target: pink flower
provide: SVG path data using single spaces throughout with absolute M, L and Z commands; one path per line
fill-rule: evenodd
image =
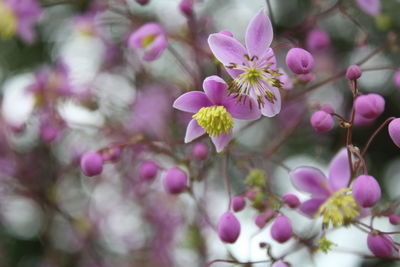
M 234 79 L 228 88 L 230 93 L 235 95 L 239 101 L 244 100 L 243 96 L 249 96 L 257 101 L 259 107 L 264 116 L 272 117 L 279 113 L 281 108 L 281 98 L 279 90 L 282 86 L 281 81 L 277 78 L 280 74 L 276 67 L 276 62 L 274 54 L 270 47 L 273 37 L 273 31 L 271 23 L 269 19 L 265 14 L 264 10 L 261 10 L 250 22 L 247 28 L 245 39 L 246 48 L 238 41 L 228 34 L 222 33 L 216 33 L 209 36 L 208 42 L 211 50 L 216 58 L 224 65 L 230 76 Z
M 162 53 L 166 48 L 168 46 L 168 42 L 164 31 L 159 24 L 155 23 L 147 23 L 142 26 L 131 34 L 128 41 L 129 47 L 134 50 L 139 50 L 143 55 L 143 59 L 147 61 L 151 61 L 157 59 Z
M 307 48 L 311 51 L 321 51 L 329 47 L 330 43 L 330 38 L 328 34 L 324 31 L 320 29 L 314 29 L 308 33 L 307 40 L 306 38 Z
M 357 5 L 366 13 L 372 16 L 376 16 L 380 14 L 381 4 L 380 5 L 380 0 L 356 0 Z
M 216 148 L 217 152 L 221 152 L 232 138 L 233 118 L 244 120 L 253 120 L 260 117 L 260 110 L 251 107 L 256 105 L 253 99 L 246 97 L 250 105 L 246 105 L 243 103 L 237 103 L 237 99 L 232 96 L 228 96 L 227 85 L 219 76 L 212 76 L 205 79 L 203 83 L 204 92 L 194 91 L 183 94 L 174 102 L 173 107 L 180 110 L 194 114 L 192 119 L 189 123 L 186 132 L 185 143 L 190 142 L 206 133 L 209 135 Z

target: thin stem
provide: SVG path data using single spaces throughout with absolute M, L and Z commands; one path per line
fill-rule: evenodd
M 170 45 L 169 44 L 168 49 L 171 53 L 177 60 L 182 67 L 189 75 L 193 80 L 195 85 L 197 82 L 197 75 L 192 69 L 185 61 L 183 57 Z
M 363 150 L 362 151 L 361 155 L 364 157 L 366 153 L 372 142 L 382 129 L 393 120 L 395 119 L 395 117 L 391 117 L 387 119 L 376 129 L 367 142 L 367 143 Z
M 228 208 L 227 210 L 229 211 L 231 207 L 231 190 L 229 182 L 228 173 L 228 153 L 227 153 L 223 160 L 223 175 L 224 183 L 228 196 Z

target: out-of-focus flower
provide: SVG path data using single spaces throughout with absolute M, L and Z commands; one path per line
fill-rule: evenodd
M 236 212 L 238 212 L 244 209 L 246 202 L 245 204 L 245 200 L 242 195 L 239 195 L 235 196 L 232 200 L 232 209 Z
M 373 254 L 377 257 L 384 258 L 391 258 L 393 255 L 394 250 L 394 246 L 392 238 L 388 235 L 381 235 L 378 233 L 372 232 L 368 234 L 367 243 L 368 247 Z
M 168 46 L 168 42 L 164 31 L 159 24 L 155 23 L 147 23 L 142 26 L 131 34 L 128 41 L 128 44 L 131 49 L 140 51 L 143 55 L 143 59 L 147 61 L 151 61 L 157 59 L 162 53 L 166 48 Z
M 320 51 L 324 50 L 329 47 L 330 43 L 330 38 L 328 34 L 323 30 L 319 29 L 315 29 L 311 31 L 308 34 L 306 41 L 307 48 L 311 51 Z
M 98 175 L 102 172 L 103 168 L 103 164 L 104 164 L 102 156 L 99 153 L 95 152 L 87 152 L 82 156 L 80 164 L 82 170 L 85 175 L 90 177 L 93 176 Z
M 191 16 L 193 12 L 193 0 L 181 0 L 179 7 L 182 13 L 187 16 Z
M 232 212 L 225 212 L 221 217 L 219 220 L 217 227 L 218 235 L 221 240 L 222 241 L 228 243 L 235 243 L 238 238 L 240 234 L 241 228 L 240 223 Z
M 41 11 L 39 4 L 36 0 L 0 0 L 0 39 L 5 38 L 11 38 L 17 34 L 21 37 L 21 39 L 28 43 L 32 43 L 35 39 L 35 35 L 33 27 L 38 22 Z
M 354 198 L 358 204 L 362 207 L 367 208 L 374 206 L 380 199 L 381 195 L 381 190 L 379 184 L 374 177 L 367 175 L 359 175 L 354 181 L 352 185 L 352 191 Z
M 389 222 L 393 225 L 399 225 L 400 223 L 400 216 L 399 216 L 396 214 L 391 214 L 387 217 L 389 218 Z
M 209 45 L 214 55 L 225 67 L 233 80 L 228 88 L 229 92 L 237 97 L 239 102 L 245 102 L 247 96 L 254 98 L 257 102 L 262 114 L 269 117 L 275 116 L 281 110 L 281 98 L 279 90 L 282 86 L 279 76 L 281 75 L 276 67 L 276 60 L 273 51 L 269 47 L 273 38 L 273 31 L 271 23 L 269 19 L 265 14 L 264 10 L 261 10 L 251 21 L 248 25 L 245 38 L 246 49 L 242 44 L 232 37 L 223 33 L 210 34 L 208 41 Z
M 298 197 L 296 195 L 292 194 L 288 193 L 290 194 L 285 194 L 282 198 L 282 199 L 285 204 L 291 208 L 296 208 L 300 205 L 300 201 Z
M 274 240 L 280 243 L 283 243 L 287 241 L 292 237 L 293 233 L 292 226 L 290 221 L 290 219 L 283 215 L 279 215 L 274 221 L 271 227 L 271 235 Z
M 383 113 L 385 106 L 385 101 L 383 97 L 377 94 L 373 93 L 370 94 L 358 96 L 355 101 L 355 109 L 358 114 L 368 119 L 374 119 L 381 115 Z
M 352 65 L 348 67 L 346 73 L 346 78 L 350 80 L 356 80 L 361 77 L 362 73 L 361 68 L 357 65 Z
M 205 160 L 207 158 L 209 150 L 207 145 L 206 145 L 203 143 L 199 142 L 195 144 L 194 145 L 192 148 L 192 154 L 193 158 L 199 161 Z
M 140 178 L 144 181 L 152 181 L 156 176 L 158 172 L 159 168 L 158 164 L 155 162 L 151 160 L 147 161 L 142 162 L 139 168 L 139 174 Z
M 310 217 L 320 214 L 323 218 L 323 223 L 327 226 L 331 223 L 335 227 L 348 223 L 360 215 L 360 209 L 348 187 L 347 188 L 350 178 L 350 170 L 347 149 L 341 149 L 334 157 L 329 166 L 329 171 L 328 180 L 320 170 L 312 167 L 298 167 L 290 173 L 292 183 L 297 189 L 311 194 L 311 199 L 304 202 L 299 206 L 300 211 Z
M 273 267 L 288 267 L 288 266 L 283 260 L 279 260 L 275 262 L 272 266 Z
M 288 90 L 293 88 L 293 83 L 291 79 L 288 75 L 284 70 L 280 68 L 279 71 L 282 74 L 279 79 L 280 79 L 281 83 L 282 83 L 282 87 L 283 89 L 287 89 Z
M 314 130 L 318 132 L 325 132 L 329 131 L 333 128 L 334 124 L 334 121 L 332 115 L 322 110 L 321 110 L 314 112 L 310 119 L 311 124 Z
M 243 103 L 237 103 L 237 99 L 232 96 L 228 96 L 227 85 L 220 77 L 216 76 L 206 77 L 203 83 L 204 92 L 194 91 L 183 94 L 174 102 L 173 107 L 182 111 L 193 113 L 193 118 L 189 123 L 186 132 L 185 143 L 188 143 L 206 133 L 209 135 L 216 148 L 217 152 L 221 152 L 232 138 L 233 118 L 245 120 L 253 120 L 260 117 L 260 110 L 251 107 L 255 105 L 255 101 L 251 98 L 245 96 L 246 100 L 250 102 L 249 106 Z
M 288 51 L 288 52 L 286 56 L 286 63 L 289 68 L 293 73 L 298 74 L 307 74 L 311 72 L 314 66 L 314 60 L 312 55 L 307 51 L 301 48 L 293 48 Z
M 366 13 L 374 17 L 380 14 L 381 7 L 380 0 L 356 0 L 357 5 Z
M 174 167 L 167 170 L 166 171 L 163 181 L 164 187 L 168 193 L 173 194 L 177 194 L 181 193 L 185 190 L 187 183 L 187 175 L 184 171 L 179 168 L 175 167 Z
M 395 145 L 399 147 L 400 149 L 400 118 L 396 118 L 389 123 L 388 130 L 390 136 Z
M 395 72 L 394 77 L 394 81 L 395 85 L 399 90 L 400 88 L 400 70 L 399 70 Z

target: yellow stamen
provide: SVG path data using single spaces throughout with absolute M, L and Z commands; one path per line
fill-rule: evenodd
M 156 36 L 157 35 L 151 34 L 153 35 L 148 35 L 143 38 L 141 42 L 144 49 L 145 48 L 148 46 L 155 40 Z
M 322 216 L 324 226 L 328 227 L 331 222 L 334 228 L 344 224 L 345 225 L 349 223 L 357 217 L 359 216 L 359 207 L 356 202 L 349 188 L 343 188 L 338 191 L 334 194 L 326 201 L 321 205 L 316 215 L 317 216 Z
M 193 118 L 197 120 L 198 124 L 212 137 L 216 137 L 222 134 L 222 133 L 227 134 L 232 130 L 233 126 L 233 121 L 232 117 L 228 111 L 222 106 L 212 106 L 210 107 L 204 107 L 200 109 L 197 113 L 193 115 Z
M 338 245 L 334 243 L 326 238 L 326 236 L 323 236 L 318 242 L 318 250 L 320 250 L 326 254 L 330 251 L 333 246 L 337 246 Z
M 15 35 L 17 28 L 17 20 L 15 15 L 13 11 L 4 1 L 0 0 L 0 39 L 7 39 L 12 37 Z

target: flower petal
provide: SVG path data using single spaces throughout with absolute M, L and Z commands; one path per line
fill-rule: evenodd
M 312 218 L 318 210 L 321 205 L 327 200 L 323 198 L 313 198 L 304 202 L 299 206 L 299 210 L 305 214 L 306 215 Z
M 273 31 L 271 23 L 264 10 L 262 10 L 252 19 L 247 28 L 245 39 L 247 49 L 250 57 L 257 56 L 260 58 L 266 53 L 272 41 L 273 37 Z
M 210 48 L 216 58 L 226 66 L 232 63 L 241 64 L 247 61 L 244 56 L 247 52 L 245 48 L 235 39 L 230 37 L 223 34 L 217 33 L 209 35 L 208 41 Z
M 187 127 L 186 133 L 184 141 L 186 143 L 188 143 L 204 134 L 205 132 L 205 131 L 202 127 L 198 125 L 197 121 L 194 119 L 192 119 L 189 123 Z
M 187 112 L 196 113 L 198 112 L 200 108 L 210 106 L 212 105 L 211 101 L 208 98 L 204 92 L 196 91 L 192 91 L 182 95 L 175 100 L 173 104 L 173 107 L 179 110 Z
M 274 103 L 272 103 L 266 99 L 264 99 L 265 103 L 263 107 L 261 107 L 261 111 L 262 115 L 269 117 L 273 117 L 279 113 L 281 109 L 281 98 L 280 94 L 279 89 L 278 89 L 274 87 L 269 87 L 269 88 L 274 94 L 276 99 L 275 99 Z
M 346 148 L 343 148 L 338 152 L 332 160 L 329 166 L 328 182 L 329 186 L 333 192 L 334 192 L 342 188 L 347 187 L 348 184 L 350 179 L 350 168 L 348 156 Z
M 257 102 L 252 98 L 250 97 L 244 96 L 241 102 L 237 104 L 237 99 L 232 97 L 230 97 L 225 101 L 224 105 L 227 110 L 232 116 L 234 118 L 244 120 L 254 120 L 260 118 L 261 114 L 261 113 L 257 106 Z M 251 101 L 251 104 L 248 102 Z M 246 98 L 245 100 L 243 99 Z
M 304 191 L 310 193 L 314 196 L 321 197 L 326 197 L 330 195 L 330 193 L 327 187 L 327 180 L 322 172 L 318 169 L 311 167 L 300 167 L 293 170 L 290 174 L 291 180 L 293 185 L 299 190 Z
M 232 138 L 233 133 L 231 132 L 227 134 L 221 134 L 220 136 L 216 137 L 211 137 L 211 139 L 215 146 L 218 153 L 222 151 L 229 143 Z
M 229 92 L 227 90 L 227 85 L 223 79 L 218 76 L 214 75 L 206 78 L 203 83 L 203 88 L 209 100 L 215 105 L 222 105 L 222 104 L 224 100 L 227 96 Z

